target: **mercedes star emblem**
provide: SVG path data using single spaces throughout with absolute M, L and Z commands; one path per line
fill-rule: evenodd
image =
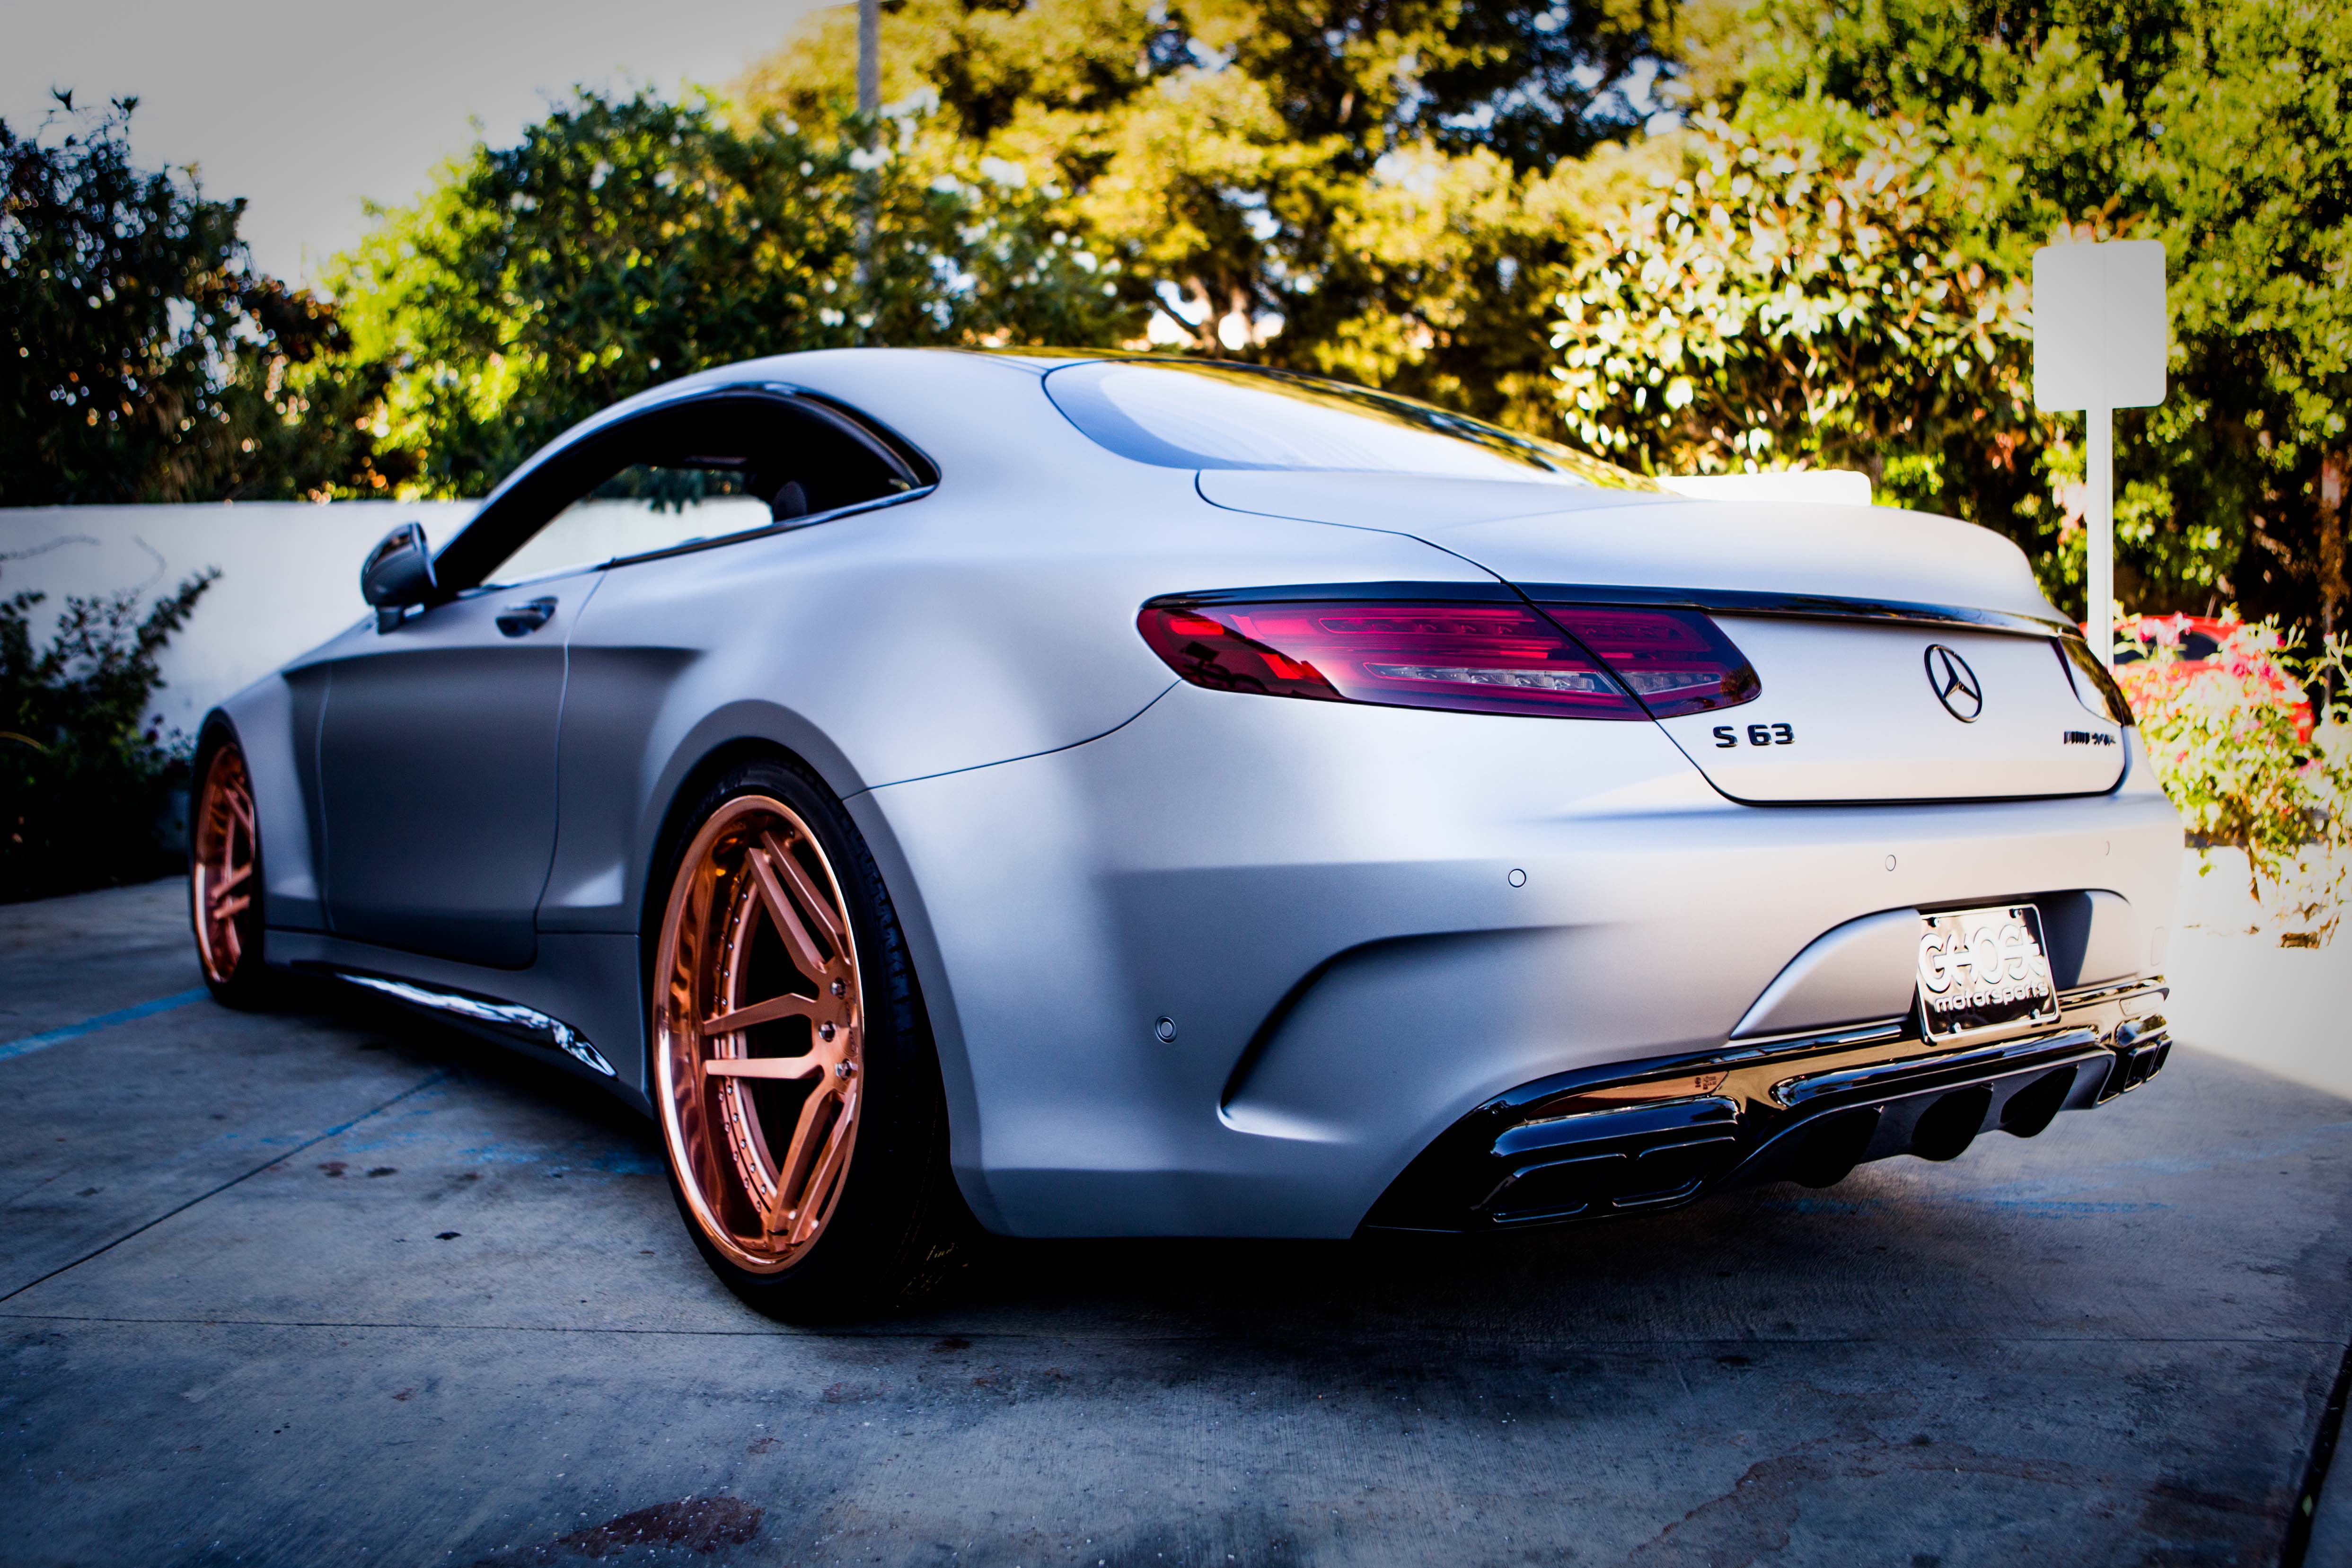
M 1983 701 L 1981 685 L 1972 669 L 1959 655 L 1943 645 L 1932 645 L 1926 650 L 1925 662 L 1931 686 L 1941 703 L 1953 717 L 1963 722 L 1974 722 L 1982 712 Z

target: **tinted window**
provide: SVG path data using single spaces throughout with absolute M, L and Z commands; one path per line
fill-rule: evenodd
M 698 398 L 654 410 L 586 437 L 546 458 L 502 488 L 436 561 L 436 573 L 447 591 L 524 579 L 768 530 L 919 488 L 934 477 L 877 433 L 845 412 L 796 398 L 744 392 Z
M 1559 483 L 1590 488 L 1658 489 L 1653 481 L 1563 446 L 1508 431 L 1418 401 L 1324 380 L 1228 364 L 1114 361 L 1068 366 L 1049 373 L 1044 384 L 1058 408 L 1095 442 L 1134 460 L 1173 468 L 1381 471 Z
M 756 478 L 738 462 L 710 467 L 639 463 L 627 465 L 570 503 L 487 574 L 485 581 L 504 584 L 766 528 L 777 520 L 772 500 L 755 493 Z

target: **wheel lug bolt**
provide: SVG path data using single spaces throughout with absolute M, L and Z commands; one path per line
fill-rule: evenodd
M 837 1077 L 846 1079 L 854 1075 L 856 1070 L 856 1064 L 848 1062 L 835 1063 L 835 1071 Z
M 835 979 L 831 984 L 831 994 L 837 998 L 845 994 L 845 982 L 839 979 Z
M 829 1021 L 819 1025 L 819 1035 L 822 1039 L 829 1042 L 835 1037 L 836 1031 L 835 1026 Z

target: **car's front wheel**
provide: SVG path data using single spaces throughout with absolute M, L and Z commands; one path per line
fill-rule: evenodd
M 886 1308 L 919 1293 L 941 1272 L 962 1211 L 947 1171 L 944 1113 L 937 1061 L 890 903 L 861 837 L 830 792 L 797 769 L 765 760 L 738 766 L 704 795 L 670 858 L 670 881 L 651 970 L 652 1091 L 677 1205 L 705 1259 L 734 1292 L 762 1311 L 783 1318 L 825 1318 Z

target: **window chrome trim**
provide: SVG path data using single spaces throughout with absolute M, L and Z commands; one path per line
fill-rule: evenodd
M 455 599 L 515 592 L 542 582 L 632 565 L 774 536 L 928 497 L 938 486 L 929 486 L 760 527 L 689 541 L 660 549 L 558 567 L 528 578 L 485 583 L 454 595 Z
M 774 523 L 765 527 L 691 541 L 661 549 L 616 557 L 576 570 L 607 570 L 774 536 L 922 499 L 936 491 L 936 483 L 912 489 Z

